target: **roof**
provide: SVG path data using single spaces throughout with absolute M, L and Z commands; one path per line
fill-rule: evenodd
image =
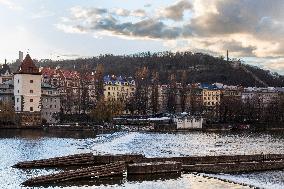
M 219 88 L 214 84 L 208 84 L 202 83 L 204 84 L 200 84 L 200 87 L 203 89 L 213 90 L 217 90 Z
M 41 70 L 43 77 L 51 77 L 58 74 L 61 75 L 59 76 L 67 79 L 78 79 L 80 75 L 77 71 L 73 71 L 60 69 L 55 69 L 47 67 L 43 67 L 42 69 L 41 67 Z
M 25 58 L 19 67 L 17 72 L 15 73 L 18 74 L 26 74 L 41 75 L 41 72 L 40 74 L 39 70 L 34 63 L 29 54 L 27 54 Z
M 125 82 L 126 83 L 133 85 L 131 84 L 134 84 L 134 81 L 132 77 L 128 77 L 128 78 L 120 76 L 116 76 L 112 75 L 113 76 L 108 75 L 106 76 L 104 76 L 104 81 L 106 84 L 111 83 L 112 85 L 116 85 L 117 83 L 121 83 L 123 86 Z

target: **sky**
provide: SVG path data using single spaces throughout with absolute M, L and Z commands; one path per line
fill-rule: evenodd
M 10 62 L 18 58 L 18 51 L 29 52 L 34 59 L 73 59 L 81 57 L 90 57 L 108 53 L 115 54 L 130 54 L 148 51 L 154 52 L 167 51 L 188 51 L 208 53 L 214 56 L 225 56 L 228 49 L 230 57 L 240 59 L 250 64 L 279 73 L 284 74 L 284 0 L 163 0 L 157 0 L 153 1 L 147 0 L 56 0 L 0 0 L 0 64 L 5 58 Z

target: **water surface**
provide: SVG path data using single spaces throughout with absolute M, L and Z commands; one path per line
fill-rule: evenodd
M 201 132 L 179 133 L 156 133 L 120 132 L 109 134 L 94 135 L 86 134 L 70 133 L 66 135 L 59 133 L 48 134 L 37 131 L 30 131 L 0 130 L 0 153 L 1 157 L 0 166 L 0 186 L 3 188 L 21 188 L 21 183 L 31 177 L 59 171 L 51 169 L 47 170 L 43 169 L 21 170 L 10 167 L 20 161 L 39 159 L 80 153 L 91 152 L 95 154 L 106 154 L 141 153 L 148 157 L 167 157 L 197 155 L 195 156 L 208 155 L 254 154 L 259 153 L 284 153 L 284 140 L 283 133 L 215 133 Z M 116 180 L 115 179 L 111 182 L 87 183 L 82 182 L 78 185 L 70 184 L 71 185 L 48 187 L 52 188 L 141 188 L 145 189 L 149 188 L 243 188 L 243 186 L 225 183 L 217 180 L 207 179 L 189 174 L 183 174 L 181 178 L 157 179 L 142 181 L 130 181 L 125 178 Z M 284 188 L 284 171 L 269 171 L 271 172 L 231 175 L 212 175 L 220 178 L 227 179 L 240 183 L 244 183 L 258 187 L 265 188 Z

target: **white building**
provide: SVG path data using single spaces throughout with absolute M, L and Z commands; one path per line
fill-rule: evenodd
M 202 129 L 203 119 L 202 117 L 197 117 L 188 115 L 183 113 L 182 115 L 175 118 L 174 121 L 176 123 L 178 131 L 180 128 L 180 130 L 185 129 Z
M 41 120 L 40 116 L 41 106 L 41 74 L 29 55 L 29 53 L 23 61 L 20 66 L 18 70 L 14 75 L 14 87 L 15 107 L 15 111 L 19 114 L 20 118 L 20 124 L 27 126 L 36 125 L 40 124 Z

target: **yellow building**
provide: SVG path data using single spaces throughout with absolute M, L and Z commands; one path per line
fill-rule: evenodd
M 203 89 L 202 93 L 203 105 L 206 107 L 212 107 L 216 106 L 220 104 L 221 96 L 221 90 L 219 89 L 214 85 L 203 85 L 202 88 Z
M 133 96 L 135 92 L 135 82 L 131 77 L 127 78 L 125 78 L 121 76 L 117 77 L 113 75 L 114 76 L 109 76 L 109 75 L 104 77 L 104 96 L 106 100 L 120 100 L 124 101 Z

